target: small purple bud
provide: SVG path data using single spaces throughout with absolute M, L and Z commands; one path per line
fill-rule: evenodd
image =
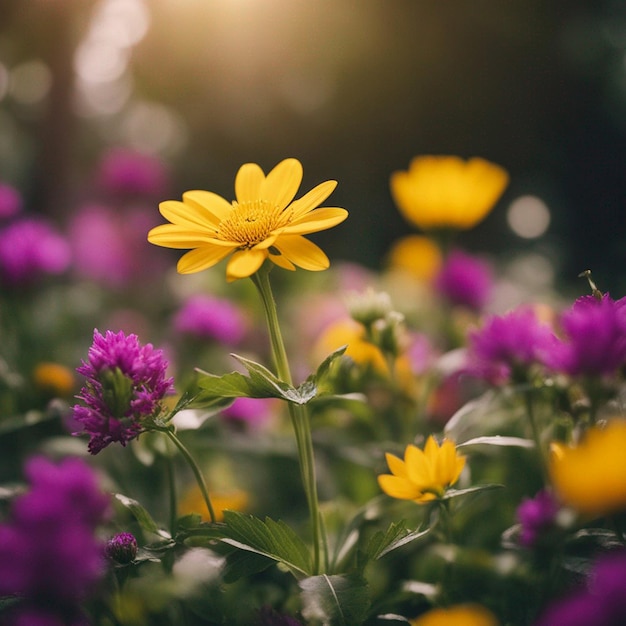
M 137 557 L 138 545 L 136 539 L 131 533 L 123 532 L 114 536 L 107 541 L 105 548 L 105 553 L 108 558 L 121 565 L 126 565 L 132 562 Z

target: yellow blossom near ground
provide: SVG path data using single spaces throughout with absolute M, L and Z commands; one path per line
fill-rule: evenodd
M 421 281 L 428 282 L 432 280 L 441 267 L 443 261 L 440 248 L 433 240 L 428 237 L 412 234 L 399 239 L 392 246 L 388 254 L 387 263 L 391 269 L 400 269 L 406 271 Z
M 499 622 L 492 612 L 483 606 L 472 604 L 460 605 L 447 608 L 436 608 L 409 622 L 411 626 L 498 626 Z
M 607 423 L 605 427 L 596 426 L 588 429 L 580 443 L 574 446 L 568 446 L 561 443 L 553 443 L 551 447 L 550 474 L 556 493 L 565 504 L 584 514 L 598 516 L 626 509 L 626 420 L 615 419 Z
M 294 199 L 303 178 L 303 167 L 297 159 L 289 158 L 278 163 L 266 176 L 260 166 L 252 162 L 242 165 L 235 178 L 235 201 L 231 202 L 213 192 L 196 190 L 184 193 L 182 202 L 171 200 L 160 203 L 159 211 L 170 223 L 155 227 L 148 233 L 148 240 L 155 245 L 171 248 L 191 250 L 178 259 L 177 271 L 182 274 L 195 273 L 209 268 L 230 255 L 226 270 L 227 281 L 232 281 L 253 275 L 267 259 L 284 269 L 295 270 L 296 266 L 313 271 L 323 270 L 329 268 L 329 260 L 323 251 L 303 235 L 328 229 L 344 221 L 349 213 L 343 208 L 316 208 L 336 189 L 336 181 L 323 182 L 298 199 Z
M 224 510 L 241 511 L 245 511 L 249 503 L 249 494 L 242 490 L 238 489 L 234 489 L 229 491 L 219 492 L 210 491 L 210 496 L 215 514 L 215 521 L 224 521 Z M 178 507 L 180 515 L 195 514 L 201 515 L 203 521 L 210 521 L 210 517 L 205 503 L 198 485 L 193 485 L 184 495 L 181 500 Z
M 502 194 L 508 183 L 509 177 L 507 172 L 501 167 L 481 158 L 473 158 L 466 161 L 456 156 L 417 156 L 411 161 L 408 171 L 397 171 L 392 174 L 390 184 L 392 196 L 402 215 L 411 223 L 425 231 L 444 229 L 464 230 L 472 228 L 486 217 Z
M 392 474 L 384 474 L 378 476 L 379 485 L 386 494 L 394 498 L 412 500 L 419 504 L 426 503 L 443 496 L 447 488 L 457 481 L 465 465 L 466 457 L 458 454 L 454 442 L 445 439 L 440 446 L 431 434 L 423 450 L 412 444 L 407 446 L 403 460 L 390 453 L 386 453 L 385 457 Z
M 73 371 L 66 367 L 60 364 L 52 362 L 41 362 L 34 368 L 32 376 L 35 386 L 40 390 L 54 395 L 60 397 L 67 397 L 71 395 L 75 388 L 76 380 Z

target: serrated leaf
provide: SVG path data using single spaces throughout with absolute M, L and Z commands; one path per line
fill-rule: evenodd
M 456 445 L 457 448 L 473 445 L 486 445 L 510 447 L 534 448 L 536 444 L 532 440 L 523 438 L 495 435 L 497 436 L 487 436 L 477 437 Z
M 406 528 L 404 521 L 396 523 L 391 523 L 386 532 L 378 531 L 371 539 L 366 550 L 366 554 L 371 560 L 376 560 L 381 558 L 390 552 L 424 536 L 428 533 L 430 529 L 411 531 Z
M 226 556 L 226 564 L 222 574 L 224 582 L 228 584 L 233 583 L 240 579 L 263 571 L 275 563 L 275 560 L 257 553 L 243 550 L 235 549 Z
M 302 614 L 306 620 L 310 620 L 325 626 L 356 626 L 365 620 L 370 603 L 367 584 L 363 578 L 355 576 L 339 575 L 330 576 L 323 574 L 304 579 L 299 582 L 303 607 Z
M 159 527 L 145 508 L 137 501 L 122 494 L 114 494 L 114 498 L 130 511 L 137 521 L 143 530 L 159 535 L 167 539 L 170 538 L 169 533 Z
M 312 567 L 310 553 L 306 545 L 302 540 L 288 525 L 281 521 L 276 521 L 269 518 L 262 520 L 253 516 L 233 511 L 224 511 L 224 518 L 226 529 L 226 536 L 222 541 L 236 548 L 263 556 L 284 564 L 297 577 L 310 575 Z

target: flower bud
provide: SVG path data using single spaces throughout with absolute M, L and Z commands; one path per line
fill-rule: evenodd
M 109 539 L 105 547 L 105 553 L 107 557 L 116 563 L 122 565 L 126 565 L 132 562 L 136 557 L 138 549 L 138 545 L 135 537 L 131 533 L 123 532 L 116 535 Z

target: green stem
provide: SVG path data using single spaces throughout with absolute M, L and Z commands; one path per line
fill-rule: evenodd
M 201 492 L 204 501 L 208 510 L 211 522 L 215 523 L 216 517 L 209 495 L 207 486 L 202 473 L 192 455 L 172 430 L 168 428 L 165 428 L 160 430 L 165 433 L 178 449 L 190 467 L 193 473 Z
M 545 484 L 548 484 L 549 480 L 549 474 L 540 435 L 535 416 L 532 395 L 532 391 L 524 391 L 524 397 L 527 414 L 531 428 L 532 434 L 536 447 L 542 474 Z
M 320 566 L 321 538 L 321 530 L 319 506 L 317 491 L 313 446 L 309 413 L 307 407 L 289 402 L 288 407 L 297 445 L 301 474 L 308 505 L 313 538 L 313 562 L 314 574 L 319 573 Z M 259 293 L 263 303 L 268 327 L 277 376 L 286 383 L 293 384 L 290 370 L 278 319 L 276 305 L 271 288 L 269 277 L 270 268 L 265 265 L 255 274 L 251 277 Z
M 170 532 L 173 538 L 176 532 L 177 508 L 177 493 L 174 468 L 172 458 L 169 452 L 169 442 L 166 440 L 166 449 L 165 466 L 166 478 L 168 486 L 169 496 Z

